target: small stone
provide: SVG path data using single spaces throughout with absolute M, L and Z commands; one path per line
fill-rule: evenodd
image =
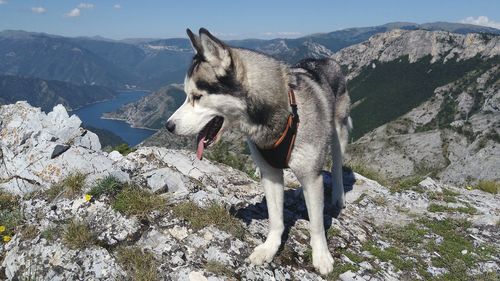
M 168 230 L 171 235 L 178 240 L 181 240 L 187 237 L 188 235 L 188 231 L 186 227 L 174 226 L 174 227 Z
M 465 249 L 461 251 L 462 256 L 463 255 L 465 255 L 469 252 Z
M 195 271 L 193 271 L 189 273 L 189 280 L 192 281 L 208 281 L 208 280 L 201 272 Z
M 57 157 L 67 151 L 70 147 L 71 146 L 65 145 L 61 145 L 59 144 L 55 146 L 51 155 L 51 159 L 53 159 Z

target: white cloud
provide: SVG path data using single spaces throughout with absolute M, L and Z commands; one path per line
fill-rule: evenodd
M 92 9 L 94 8 L 94 4 L 90 3 L 81 3 L 76 7 L 79 9 Z
M 37 7 L 31 7 L 32 14 L 33 13 L 38 14 L 42 14 L 46 12 L 47 11 L 46 8 L 39 6 Z
M 64 14 L 64 17 L 79 17 L 80 15 L 80 10 L 79 8 L 75 8 L 68 12 L 69 13 Z
M 121 9 L 121 5 L 120 4 L 116 4 L 112 6 L 114 7 L 112 8 L 117 9 Z
M 5 4 L 7 4 L 7 0 L 0 0 L 0 5 Z
M 500 22 L 497 22 L 493 20 L 491 20 L 486 16 L 479 16 L 476 18 L 472 17 L 468 17 L 460 21 L 462 23 L 478 25 L 496 28 L 499 29 L 500 29 Z

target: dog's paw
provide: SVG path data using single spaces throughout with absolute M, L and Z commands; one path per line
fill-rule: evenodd
M 273 248 L 275 247 L 270 247 L 265 243 L 256 247 L 252 253 L 249 258 L 250 262 L 255 265 L 261 265 L 268 262 L 271 262 L 277 251 L 278 250 Z
M 313 250 L 313 265 L 316 270 L 320 272 L 320 274 L 325 275 L 329 274 L 333 269 L 333 265 L 334 261 L 332 256 L 328 250 L 322 250 L 324 251 L 316 252 L 316 254 Z

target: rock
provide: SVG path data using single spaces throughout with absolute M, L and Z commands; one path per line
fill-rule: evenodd
M 349 270 L 349 271 L 343 273 L 339 275 L 339 279 L 343 281 L 364 281 L 365 279 Z
M 121 160 L 123 158 L 122 154 L 117 151 L 113 151 L 109 153 L 108 156 L 111 160 L 116 161 L 114 162 Z
M 257 280 L 325 280 L 311 266 L 307 213 L 302 189 L 290 171 L 285 172 L 287 184 L 284 201 L 285 240 L 282 248 L 273 261 L 262 266 L 251 265 L 248 260 L 253 248 L 265 240 L 269 226 L 266 202 L 260 185 L 243 172 L 207 160 L 197 161 L 193 152 L 155 147 L 141 147 L 126 156 L 102 152 L 92 136 L 95 135 L 76 126 L 78 120 L 69 116 L 59 107 L 47 115 L 23 103 L 0 107 L 0 144 L 0 188 L 5 192 L 24 195 L 31 190 L 44 191 L 75 169 L 87 174 L 86 187 L 76 196 L 62 196 L 49 200 L 37 192 L 19 199 L 22 219 L 16 227 L 11 241 L 0 246 L 0 255 L 4 256 L 2 264 L 7 279 L 28 279 L 34 276 L 42 280 L 114 280 L 131 278 L 127 268 L 119 262 L 117 248 L 134 247 L 143 251 L 155 262 L 159 280 L 221 280 L 234 279 Z M 346 207 L 338 218 L 325 217 L 328 235 L 328 246 L 334 257 L 335 266 L 356 266 L 356 272 L 350 269 L 339 276 L 340 280 L 400 280 L 412 273 L 417 278 L 421 277 L 417 271 L 396 271 L 393 260 L 381 261 L 378 255 L 366 250 L 367 242 L 384 252 L 399 246 L 403 242 L 386 237 L 386 229 L 402 227 L 421 218 L 443 221 L 453 218 L 466 219 L 472 221 L 472 226 L 467 228 L 465 239 L 473 241 L 474 250 L 461 253 L 475 258 L 476 248 L 491 245 L 497 247 L 500 240 L 497 222 L 500 218 L 498 210 L 498 196 L 477 190 L 470 191 L 450 186 L 429 177 L 419 183 L 419 192 L 410 189 L 397 192 L 359 174 L 345 171 L 344 178 L 346 194 Z M 124 181 L 129 181 L 164 198 L 168 203 L 166 210 L 152 212 L 140 217 L 124 215 L 114 209 L 112 196 L 103 195 L 88 201 L 83 197 L 95 180 L 106 175 L 113 175 Z M 189 200 L 203 208 L 216 203 L 231 214 L 234 221 L 222 221 L 212 216 L 207 224 L 195 227 L 189 218 L 179 217 L 175 209 L 178 203 Z M 84 224 L 93 236 L 93 242 L 81 249 L 69 248 L 64 238 L 65 228 L 70 220 Z M 451 208 L 473 206 L 477 211 L 474 215 L 428 211 L 429 203 L 438 200 L 430 195 L 446 189 L 453 191 L 455 202 L 440 202 Z M 426 250 L 410 248 L 399 252 L 400 258 L 406 261 L 418 258 L 433 276 L 444 274 L 449 269 L 432 267 L 432 261 L 437 255 Z M 499 262 L 496 257 L 488 257 L 471 266 L 469 273 L 496 272 Z M 440 245 L 446 242 L 447 237 L 430 232 L 417 238 Z M 51 155 L 57 145 L 70 146 L 65 152 L 51 160 Z M 46 127 L 48 118 L 65 125 L 58 129 Z M 328 172 L 323 172 L 326 189 L 331 185 L 331 178 Z M 20 122 L 25 114 L 30 117 L 30 125 Z M 244 233 L 236 233 L 232 227 L 243 227 Z M 49 231 L 57 231 L 55 238 L 48 238 Z
M 57 157 L 68 150 L 71 147 L 67 145 L 61 145 L 59 144 L 54 147 L 54 148 L 50 158 L 53 159 Z

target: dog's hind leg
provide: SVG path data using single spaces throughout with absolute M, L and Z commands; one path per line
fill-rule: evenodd
M 332 134 L 332 168 L 331 172 L 332 176 L 332 202 L 333 214 L 335 217 L 338 216 L 345 205 L 345 199 L 343 183 L 342 160 L 342 156 L 344 151 L 347 144 L 347 127 L 339 122 L 336 122 L 336 127 Z
M 264 189 L 269 218 L 269 231 L 265 242 L 255 248 L 249 258 L 252 264 L 259 265 L 271 261 L 277 252 L 281 244 L 281 239 L 284 229 L 283 215 L 284 195 L 283 170 L 272 167 L 264 160 L 256 148 L 254 144 L 248 141 L 252 156 L 254 161 L 260 169 L 261 177 L 261 183 Z
M 310 227 L 310 242 L 312 249 L 313 266 L 322 274 L 329 274 L 333 269 L 333 258 L 328 249 L 325 233 L 323 211 L 324 206 L 323 179 L 321 174 L 319 171 L 315 173 L 296 172 L 294 171 L 303 187 L 303 191 L 309 217 Z

